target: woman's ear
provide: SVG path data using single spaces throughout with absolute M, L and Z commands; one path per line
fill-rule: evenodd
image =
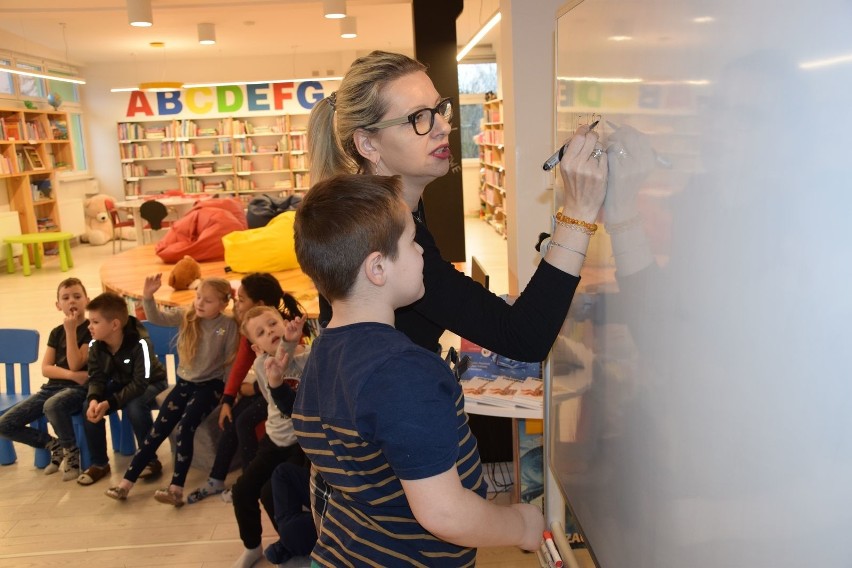
M 353 136 L 355 146 L 359 154 L 374 164 L 378 162 L 380 157 L 374 144 L 373 135 L 365 129 L 361 128 L 356 130 Z

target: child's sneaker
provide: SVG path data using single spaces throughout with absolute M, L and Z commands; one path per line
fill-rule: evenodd
M 187 498 L 187 503 L 192 504 L 211 496 L 223 493 L 224 489 L 224 484 L 220 481 L 215 481 L 208 479 L 205 485 L 191 492 Z
M 80 458 L 80 450 L 76 446 L 70 449 L 66 449 L 64 453 L 65 457 L 63 473 L 63 481 L 68 481 L 77 479 L 81 475 Z
M 232 489 L 228 488 L 230 489 L 226 489 L 220 494 L 223 502 L 228 503 L 232 503 L 233 501 L 232 493 Z
M 277 565 L 281 565 L 288 561 L 293 557 L 280 540 L 268 546 L 264 551 L 265 558 L 272 564 Z
M 46 450 L 50 451 L 50 462 L 44 469 L 44 474 L 49 475 L 58 472 L 61 467 L 62 461 L 64 456 L 64 452 L 57 439 L 53 438 L 46 446 Z

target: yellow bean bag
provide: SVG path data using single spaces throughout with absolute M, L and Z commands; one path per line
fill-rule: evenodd
M 276 216 L 265 227 L 232 232 L 222 237 L 226 265 L 235 272 L 243 273 L 258 272 L 275 272 L 299 267 L 296 257 L 294 241 L 294 229 L 295 211 L 287 211 Z

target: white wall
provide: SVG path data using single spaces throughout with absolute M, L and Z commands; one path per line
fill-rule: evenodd
M 554 33 L 556 12 L 563 2 L 559 0 L 540 0 L 534 9 L 530 9 L 529 3 L 518 0 L 501 0 L 500 9 L 502 14 L 498 61 L 504 106 L 505 146 L 515 151 L 504 154 L 507 174 L 505 187 L 506 191 L 508 263 L 510 295 L 523 290 L 536 268 L 539 257 L 534 248 L 539 232 L 549 230 L 552 211 L 552 197 L 550 189 L 550 175 L 542 171 L 541 164 L 552 152 L 554 127 L 553 108 Z
M 328 73 L 341 74 L 347 69 L 352 60 L 360 54 L 356 52 L 314 55 L 302 54 L 295 58 L 275 56 L 250 58 L 223 58 L 214 62 L 210 60 L 182 60 L 168 61 L 166 66 L 147 63 L 97 64 L 86 67 L 86 81 L 83 97 L 90 170 L 97 179 L 103 192 L 118 196 L 123 195 L 117 132 L 117 123 L 126 119 L 126 108 L 129 98 L 127 93 L 110 93 L 111 88 L 132 86 L 144 81 L 169 80 L 180 80 L 185 82 L 267 80 L 324 76 Z

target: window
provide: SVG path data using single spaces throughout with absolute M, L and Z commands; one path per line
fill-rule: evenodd
M 82 115 L 77 113 L 69 113 L 70 129 L 69 137 L 71 141 L 74 164 L 74 171 L 83 171 L 87 170 L 87 161 L 83 136 L 83 123 Z
M 13 84 L 12 74 L 5 71 L 0 71 L 0 95 L 14 95 L 14 82 Z M 0 57 L 0 65 L 8 67 L 11 67 L 11 59 Z
M 460 98 L 459 102 L 462 145 L 462 159 L 479 159 L 479 147 L 473 142 L 473 137 L 480 132 L 483 112 L 484 94 L 490 91 L 497 92 L 497 70 L 496 63 L 478 63 L 474 64 L 458 64 L 458 74 Z
M 21 75 L 17 75 L 19 92 L 22 97 L 46 98 L 44 80 L 40 78 Z M 17 61 L 15 66 L 19 69 L 39 73 L 43 72 L 42 67 L 21 61 Z
M 57 93 L 65 103 L 80 103 L 78 84 L 61 81 L 47 80 L 47 93 Z M 49 74 L 60 76 L 73 76 L 66 71 L 52 69 L 48 69 Z

